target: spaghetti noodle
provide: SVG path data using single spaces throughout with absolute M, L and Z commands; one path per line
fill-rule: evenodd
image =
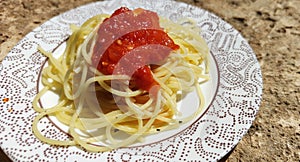
M 107 65 L 100 56 L 95 60 L 95 52 L 99 47 L 100 28 L 108 21 L 109 15 L 101 14 L 88 19 L 81 27 L 71 25 L 72 33 L 67 42 L 66 48 L 62 56 L 57 59 L 53 57 L 52 53 L 39 49 L 49 60 L 49 65 L 42 70 L 42 77 L 43 89 L 34 97 L 33 106 L 38 113 L 33 122 L 33 131 L 37 138 L 46 143 L 60 146 L 78 145 L 89 151 L 100 152 L 126 146 L 142 140 L 144 136 L 176 128 L 182 123 L 189 121 L 200 113 L 204 105 L 204 98 L 199 85 L 208 80 L 208 48 L 205 42 L 199 35 L 199 29 L 192 20 L 186 19 L 175 23 L 167 19 L 159 18 L 159 30 L 163 30 L 173 42 L 168 48 L 166 44 L 162 45 L 157 43 L 152 46 L 148 44 L 141 44 L 141 48 L 132 47 L 121 57 L 146 57 L 134 54 L 130 56 L 129 53 L 136 49 L 144 52 L 150 49 L 154 50 L 156 54 L 162 54 L 161 50 L 167 48 L 168 54 L 158 62 L 141 62 L 129 73 L 123 72 L 129 68 L 115 63 L 112 74 L 98 67 Z M 39 121 L 46 116 L 54 116 L 62 123 L 68 126 L 71 139 L 66 141 L 55 140 L 46 137 L 39 131 L 38 126 Z M 192 116 L 181 118 L 177 103 L 181 97 L 196 89 L 199 96 L 199 108 Z M 59 95 L 59 101 L 53 108 L 41 108 L 38 102 L 48 91 L 52 91 Z M 153 80 L 147 80 L 145 72 L 140 75 L 136 73 L 139 69 L 150 70 L 150 74 Z M 147 10 L 139 9 L 133 11 L 134 18 L 138 14 L 142 14 Z M 152 86 L 142 86 L 138 81 L 149 83 Z M 108 47 L 103 47 L 103 52 L 107 51 Z M 115 43 L 122 45 L 120 41 L 116 40 Z M 102 53 L 102 58 L 106 55 Z M 122 58 L 117 61 L 122 62 Z M 120 71 L 116 70 L 120 67 Z

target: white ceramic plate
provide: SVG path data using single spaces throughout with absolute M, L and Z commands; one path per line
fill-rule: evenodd
M 5 153 L 14 161 L 135 161 L 218 161 L 231 150 L 248 130 L 259 108 L 262 92 L 262 78 L 260 68 L 255 55 L 245 39 L 230 25 L 211 13 L 197 7 L 173 1 L 122 0 L 124 1 L 107 1 L 92 3 L 69 11 L 51 19 L 25 36 L 11 51 L 0 66 L 0 107 L 0 144 Z M 206 106 L 201 115 L 189 123 L 175 130 L 150 137 L 143 143 L 138 143 L 128 147 L 102 153 L 94 153 L 86 152 L 76 147 L 59 147 L 43 144 L 32 134 L 31 123 L 36 114 L 32 107 L 32 101 L 39 89 L 39 74 L 46 60 L 47 59 L 36 50 L 38 45 L 49 51 L 59 53 L 63 50 L 65 41 L 70 34 L 69 25 L 74 24 L 79 25 L 92 16 L 101 13 L 111 13 L 121 6 L 126 6 L 132 9 L 140 7 L 154 11 L 161 16 L 174 20 L 183 17 L 189 17 L 195 20 L 202 29 L 201 34 L 207 42 L 211 51 L 210 61 L 211 81 L 202 86 L 206 97 Z M 48 137 L 67 140 L 68 136 L 63 132 L 64 128 L 58 123 L 54 124 L 46 118 L 40 123 L 40 128 Z M 181 104 L 193 108 L 195 104 L 192 94 Z M 41 104 L 46 105 L 52 104 L 50 99 L 44 99 Z

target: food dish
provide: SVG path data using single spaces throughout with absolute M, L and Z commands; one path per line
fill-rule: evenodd
M 106 1 L 94 3 L 72 10 L 53 18 L 27 35 L 23 40 L 16 45 L 1 64 L 1 107 L 2 105 L 0 120 L 2 121 L 0 137 L 1 147 L 13 161 L 50 161 L 54 159 L 58 161 L 90 161 L 125 160 L 133 161 L 138 160 L 173 161 L 195 160 L 214 161 L 219 159 L 231 150 L 248 130 L 258 110 L 262 92 L 262 79 L 259 65 L 251 48 L 240 34 L 227 23 L 211 13 L 196 7 L 172 1 L 139 1 L 126 0 L 122 1 Z M 60 53 L 65 47 L 63 43 L 70 34 L 69 27 L 71 23 L 80 25 L 94 15 L 102 13 L 109 13 L 121 6 L 127 6 L 131 8 L 141 7 L 155 11 L 160 15 L 173 20 L 182 17 L 190 17 L 196 20 L 197 24 L 202 30 L 201 34 L 207 42 L 211 51 L 210 58 L 212 62 L 210 66 L 210 74 L 216 78 L 211 77 L 211 83 L 203 87 L 205 92 L 212 88 L 212 94 L 206 92 L 207 104 L 204 114 L 176 131 L 158 136 L 149 137 L 146 143 L 103 153 L 90 153 L 74 147 L 60 147 L 50 146 L 39 141 L 33 134 L 31 130 L 31 124 L 36 114 L 31 105 L 33 99 L 39 87 L 38 76 L 46 58 L 36 50 L 38 43 L 47 51 L 56 51 Z M 59 125 L 54 119 L 43 119 L 38 127 L 50 137 L 61 140 L 67 139 L 64 127 Z M 183 104 L 188 104 L 192 109 L 194 99 L 192 94 Z M 43 100 L 43 105 L 48 106 L 53 103 L 48 100 Z
M 204 40 L 198 34 L 200 30 L 191 19 L 185 19 L 176 23 L 158 16 L 155 12 L 140 8 L 132 10 L 126 7 L 119 7 L 112 15 L 100 14 L 92 17 L 79 27 L 72 25 L 72 33 L 66 43 L 66 48 L 64 52 L 58 59 L 54 58 L 53 54 L 45 51 L 39 46 L 39 51 L 48 58 L 49 62 L 48 66 L 44 67 L 40 79 L 44 86 L 34 99 L 32 104 L 35 110 L 39 113 L 33 122 L 33 131 L 37 138 L 46 143 L 61 146 L 73 146 L 77 145 L 89 151 L 96 152 L 101 152 L 122 147 L 126 147 L 138 141 L 142 143 L 144 136 L 178 128 L 180 124 L 186 123 L 198 116 L 204 107 L 204 96 L 201 91 L 200 84 L 209 80 L 208 71 L 208 60 L 209 50 Z M 68 140 L 60 141 L 45 137 L 37 127 L 42 117 L 52 116 L 69 128 L 67 132 L 72 137 Z M 199 107 L 189 116 L 183 117 L 177 103 L 191 91 L 197 91 Z M 42 97 L 51 92 L 58 95 L 59 99 L 58 103 L 51 108 L 41 107 L 39 103 Z

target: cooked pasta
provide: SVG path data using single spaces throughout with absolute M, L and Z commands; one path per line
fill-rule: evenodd
M 33 122 L 33 131 L 37 138 L 48 144 L 66 146 L 78 145 L 89 151 L 96 152 L 101 152 L 126 146 L 142 140 L 147 135 L 178 128 L 180 124 L 191 120 L 202 112 L 204 105 L 204 97 L 201 91 L 200 84 L 208 80 L 208 48 L 205 42 L 199 34 L 200 30 L 192 20 L 186 19 L 175 23 L 167 19 L 160 17 L 158 22 L 162 28 L 179 48 L 170 52 L 166 59 L 159 63 L 146 65 L 150 70 L 155 83 L 150 89 L 137 88 L 132 81 L 132 77 L 124 73 L 119 73 L 105 74 L 96 67 L 93 60 L 93 54 L 98 42 L 97 38 L 99 34 L 99 26 L 110 17 L 104 13 L 93 17 L 86 21 L 83 25 L 79 27 L 71 25 L 72 34 L 67 41 L 65 51 L 58 59 L 54 58 L 52 53 L 45 51 L 40 46 L 39 49 L 48 59 L 48 66 L 42 70 L 42 82 L 44 86 L 36 96 L 33 102 L 33 107 L 38 113 Z M 62 123 L 68 126 L 68 133 L 71 137 L 68 141 L 63 141 L 47 138 L 40 131 L 38 127 L 39 120 L 47 116 L 53 116 Z M 199 97 L 199 107 L 193 115 L 188 117 L 181 117 L 181 113 L 178 108 L 177 103 L 185 95 L 196 90 Z M 53 107 L 49 108 L 41 107 L 38 102 L 48 91 L 52 91 L 59 95 L 59 102 Z

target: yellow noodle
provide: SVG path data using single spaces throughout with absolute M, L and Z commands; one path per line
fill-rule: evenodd
M 201 37 L 195 23 L 187 19 L 178 23 L 174 23 L 169 20 L 161 18 L 160 24 L 174 41 L 174 42 L 180 46 L 179 50 L 172 52 L 163 65 L 157 67 L 152 70 L 154 78 L 160 87 L 156 99 L 142 90 L 132 90 L 128 87 L 130 78 L 125 75 L 104 75 L 91 65 L 92 47 L 96 44 L 95 37 L 97 28 L 108 15 L 100 14 L 86 21 L 83 25 L 79 27 L 71 25 L 72 34 L 67 42 L 67 46 L 62 56 L 57 59 L 53 57 L 52 53 L 45 51 L 40 47 L 38 48 L 43 54 L 49 58 L 49 65 L 43 69 L 42 76 L 42 82 L 45 86 L 36 96 L 33 101 L 33 107 L 38 113 L 33 122 L 33 131 L 37 138 L 44 142 L 49 144 L 66 146 L 71 145 L 77 145 L 93 152 L 100 152 L 127 146 L 136 142 L 142 141 L 144 136 L 172 129 L 178 128 L 181 122 L 187 122 L 195 118 L 202 112 L 204 105 L 204 96 L 201 91 L 199 84 L 208 80 L 208 48 L 205 42 Z M 68 132 L 72 138 L 65 141 L 60 141 L 45 137 L 40 131 L 38 127 L 40 120 L 47 116 L 53 116 L 62 123 L 68 126 Z M 193 91 L 195 89 L 199 97 L 199 107 L 193 115 L 185 118 L 180 118 L 180 113 L 177 107 L 178 97 L 178 93 L 184 93 Z M 48 108 L 40 108 L 38 101 L 49 91 L 53 91 L 59 95 L 59 102 L 54 107 Z M 120 140 L 117 136 L 123 133 L 127 134 L 126 138 Z M 147 100 L 143 103 L 138 103 L 137 100 Z M 75 78 L 80 81 L 74 83 Z M 116 87 L 112 86 L 115 81 Z M 102 95 L 98 98 L 96 94 Z M 96 99 L 93 99 L 93 94 Z

